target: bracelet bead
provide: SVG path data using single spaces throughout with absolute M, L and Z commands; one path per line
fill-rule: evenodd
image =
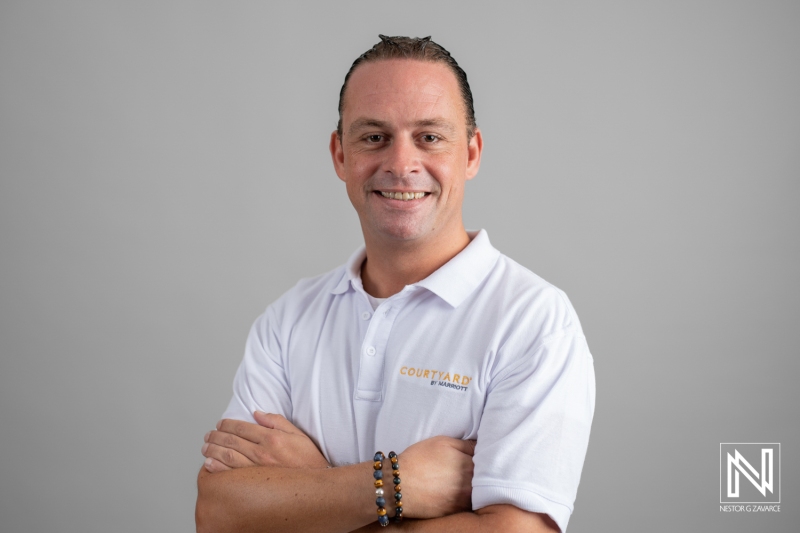
M 401 490 L 402 490 L 401 484 L 399 459 L 397 455 L 394 451 L 391 451 L 388 456 L 390 459 L 394 485 L 395 511 L 394 521 L 399 524 L 403 519 L 403 507 Z
M 385 510 L 386 501 L 384 497 L 383 480 L 383 474 L 382 470 L 383 466 L 383 461 L 385 457 L 382 452 L 378 451 L 374 456 L 373 469 L 374 485 L 376 489 L 376 500 L 378 519 L 381 526 L 384 527 L 389 524 L 389 520 L 386 509 Z

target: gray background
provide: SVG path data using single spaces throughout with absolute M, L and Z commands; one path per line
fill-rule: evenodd
M 271 3 L 263 2 L 5 2 L 0 5 L 0 525 L 4 532 L 191 532 L 201 441 L 226 406 L 248 328 L 256 316 L 300 277 L 322 273 L 345 261 L 361 240 L 360 227 L 326 153 L 342 79 L 352 60 L 376 41 L 378 33 L 432 36 L 450 50 L 469 74 L 486 145 L 481 173 L 467 187 L 466 227 L 487 229 L 495 247 L 568 292 L 579 313 L 595 358 L 598 394 L 592 437 L 570 531 L 796 531 L 800 516 L 800 426 L 798 412 L 800 285 L 797 277 L 800 254 L 800 5 L 796 2 L 402 2 Z M 719 509 L 719 442 L 782 442 L 782 513 L 774 515 L 722 514 Z

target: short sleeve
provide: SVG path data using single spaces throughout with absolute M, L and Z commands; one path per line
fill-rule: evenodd
M 280 414 L 287 418 L 291 419 L 291 407 L 290 390 L 281 359 L 281 346 L 274 314 L 271 307 L 256 319 L 250 330 L 247 340 L 243 359 L 235 375 L 233 385 L 233 396 L 222 417 L 254 422 L 253 413 L 258 410 L 270 413 Z
M 472 502 L 474 510 L 494 504 L 510 504 L 527 511 L 548 514 L 564 532 L 572 512 L 588 443 L 595 402 L 595 381 L 593 361 L 584 337 L 579 329 L 552 334 L 531 352 L 521 354 L 515 363 L 502 370 L 491 380 L 478 435 L 475 453 Z

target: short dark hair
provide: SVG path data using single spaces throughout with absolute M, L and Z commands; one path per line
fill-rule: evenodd
M 432 41 L 430 36 L 422 38 L 413 38 L 401 36 L 388 37 L 383 35 L 379 35 L 380 41 L 360 56 L 354 61 L 346 75 L 339 97 L 338 110 L 339 118 L 336 132 L 341 140 L 342 134 L 342 117 L 344 96 L 349 79 L 359 64 L 390 59 L 408 59 L 435 62 L 445 63 L 455 75 L 460 89 L 466 112 L 466 124 L 468 139 L 473 136 L 476 126 L 472 94 L 465 72 L 447 50 L 440 45 Z

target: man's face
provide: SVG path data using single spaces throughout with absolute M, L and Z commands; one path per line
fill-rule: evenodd
M 345 94 L 342 118 L 342 139 L 332 134 L 330 147 L 337 175 L 345 182 L 349 197 L 359 216 L 366 237 L 404 241 L 447 235 L 450 231 L 463 231 L 461 211 L 465 181 L 475 176 L 479 168 L 482 139 L 479 131 L 468 141 L 465 108 L 455 76 L 445 64 L 399 59 L 362 64 L 351 75 Z

